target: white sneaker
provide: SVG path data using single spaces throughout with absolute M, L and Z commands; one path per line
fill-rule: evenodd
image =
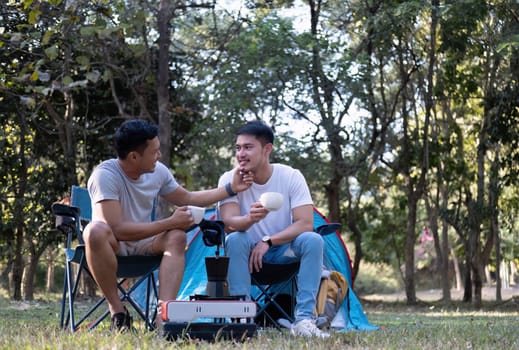
M 290 332 L 291 334 L 296 336 L 311 337 L 327 338 L 331 335 L 329 333 L 321 331 L 315 324 L 315 322 L 310 319 L 304 319 L 292 325 Z

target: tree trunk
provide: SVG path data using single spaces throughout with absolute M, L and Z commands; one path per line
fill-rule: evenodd
M 169 49 L 171 37 L 169 24 L 173 15 L 172 0 L 160 0 L 157 23 L 159 36 L 158 43 L 159 48 L 158 57 L 157 83 L 158 120 L 161 158 L 161 162 L 168 167 L 170 167 L 171 161 L 171 125 L 169 85 L 170 81 L 169 76 Z M 159 197 L 156 205 L 155 218 L 160 219 L 166 217 L 169 212 L 170 206 L 165 200 Z
M 449 269 L 449 252 L 451 251 L 449 242 L 448 231 L 448 225 L 446 221 L 442 219 L 441 240 L 441 250 L 442 254 L 440 258 L 441 260 L 441 280 L 443 299 L 445 301 L 451 301 L 451 287 Z M 442 186 L 441 195 L 443 203 L 441 207 L 446 208 L 448 204 L 448 195 L 445 186 Z M 456 271 L 456 278 L 459 278 L 459 268 L 457 262 L 453 260 L 454 268 L 455 273 Z M 462 285 L 460 283 L 458 286 Z
M 13 298 L 16 300 L 21 300 L 22 296 L 22 290 L 23 266 L 24 262 L 23 255 L 23 247 L 25 230 L 24 217 L 22 214 L 25 206 L 25 196 L 27 184 L 27 175 L 26 146 L 27 127 L 24 112 L 20 110 L 19 117 L 19 154 L 20 164 L 16 174 L 15 183 L 12 184 L 15 193 L 14 206 L 14 212 L 21 215 L 15 215 L 14 221 L 15 223 L 15 246 L 13 266 Z
M 348 228 L 353 236 L 354 240 L 355 253 L 352 266 L 352 278 L 354 282 L 360 268 L 360 263 L 362 259 L 363 255 L 362 246 L 362 233 L 357 225 L 356 220 L 349 220 L 354 215 L 350 212 L 346 215 L 348 215 Z
M 472 278 L 472 274 L 471 261 L 472 255 L 471 246 L 468 241 L 468 240 L 464 241 L 465 250 L 464 267 L 465 271 L 464 280 L 464 289 L 463 302 L 471 302 L 473 298 L 473 294 L 472 285 L 473 287 Z
M 157 89 L 158 115 L 159 137 L 161 144 L 160 150 L 162 155 L 161 160 L 165 165 L 169 167 L 171 160 L 171 156 L 170 152 L 171 146 L 171 127 L 169 99 L 169 49 L 171 36 L 169 23 L 173 15 L 172 5 L 171 0 L 161 0 L 159 5 L 158 16 L 158 23 L 157 21 L 159 36 L 158 43 L 159 49 L 158 56 Z
M 54 292 L 55 286 L 55 280 L 54 276 L 55 272 L 56 250 L 56 248 L 51 248 L 47 250 L 46 261 L 47 266 L 46 277 L 46 292 L 49 293 Z
M 407 304 L 411 305 L 417 302 L 415 285 L 414 274 L 415 262 L 414 255 L 414 251 L 416 239 L 415 229 L 416 223 L 417 199 L 412 196 L 408 196 L 408 212 L 406 229 L 405 252 L 405 280 L 404 280 Z
M 485 115 L 479 135 L 479 140 L 477 148 L 477 196 L 476 201 L 469 200 L 469 212 L 470 242 L 472 249 L 472 257 L 471 262 L 472 266 L 474 289 L 474 305 L 477 310 L 482 306 L 482 289 L 483 283 L 482 279 L 484 266 L 481 254 L 481 227 L 483 212 L 485 201 L 485 157 L 487 149 L 486 142 L 487 135 L 488 115 Z
M 470 209 L 469 210 L 469 221 L 471 221 L 470 228 L 470 235 L 469 239 L 470 251 L 470 270 L 472 279 L 472 283 L 474 291 L 474 296 L 473 303 L 475 308 L 478 309 L 481 307 L 482 297 L 482 287 L 483 283 L 482 278 L 483 274 L 482 272 L 480 248 L 480 235 L 479 220 L 476 216 L 475 212 L 474 203 L 469 204 Z
M 511 283 L 515 283 L 517 273 L 517 269 L 516 265 L 514 261 L 508 261 L 510 262 L 506 265 L 509 265 L 509 269 L 510 273 L 508 279 Z
M 11 243 L 7 243 L 7 256 L 3 258 L 7 261 L 2 272 L 0 276 L 0 285 L 5 288 L 6 292 L 7 290 L 8 295 L 13 295 L 11 294 L 12 286 L 12 282 L 11 278 L 12 274 L 13 258 L 12 249 L 12 245 Z M 10 229 L 9 231 L 9 235 L 11 233 Z
M 476 254 L 476 256 L 474 256 L 473 264 L 472 268 L 473 270 L 474 298 L 474 305 L 475 309 L 479 310 L 481 308 L 482 302 L 482 293 L 483 281 L 482 276 L 483 274 L 480 267 L 480 263 L 479 254 Z
M 23 227 L 17 227 L 15 231 L 15 247 L 14 256 L 11 279 L 12 281 L 13 295 L 12 294 L 14 300 L 22 300 L 22 289 L 21 289 L 23 274 L 23 257 L 22 253 L 23 241 Z
M 455 286 L 456 290 L 461 290 L 462 286 L 462 277 L 461 272 L 459 266 L 459 262 L 456 256 L 456 254 L 453 248 L 450 249 L 454 272 L 455 278 Z
M 449 247 L 447 231 L 448 233 L 448 227 L 445 222 L 442 228 L 441 240 L 440 238 L 438 220 L 438 208 L 439 206 L 437 198 L 433 201 L 434 203 L 432 207 L 427 196 L 426 195 L 425 201 L 428 214 L 428 220 L 433 237 L 436 256 L 436 269 L 439 273 L 441 277 L 440 281 L 442 290 L 442 300 L 447 301 L 451 301 L 449 270 Z
M 340 222 L 339 194 L 339 185 L 337 181 L 333 179 L 326 185 L 325 189 L 328 203 L 328 214 L 327 216 L 330 221 L 335 222 Z
M 490 236 L 493 237 L 496 256 L 496 301 L 502 301 L 501 289 L 502 287 L 501 278 L 501 261 L 502 263 L 499 229 L 499 220 L 498 216 L 499 214 L 497 209 L 498 205 L 499 192 L 499 159 L 500 147 L 497 145 L 494 149 L 495 157 L 491 165 L 489 185 L 489 204 L 490 226 Z
M 80 286 L 85 296 L 90 297 L 94 297 L 96 296 L 98 287 L 94 280 L 87 274 L 83 273 L 81 277 L 81 281 Z
M 29 262 L 26 266 L 24 270 L 23 279 L 24 300 L 30 301 L 34 300 L 34 284 L 35 276 L 39 259 L 39 256 L 32 255 L 29 260 Z

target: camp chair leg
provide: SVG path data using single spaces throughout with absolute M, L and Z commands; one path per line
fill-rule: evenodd
M 279 291 L 271 293 L 270 291 L 271 287 L 270 285 L 265 286 L 255 283 L 256 287 L 260 290 L 260 294 L 254 299 L 257 301 L 264 300 L 263 304 L 257 311 L 258 315 L 263 313 L 274 326 L 279 330 L 281 330 L 281 327 L 275 319 L 265 310 L 272 304 L 281 314 L 285 318 L 292 323 L 294 320 L 293 316 L 288 314 L 283 308 L 275 299 L 287 285 L 291 284 L 290 285 L 291 296 L 295 296 L 297 288 L 296 278 L 297 277 L 293 276 L 287 280 L 280 283 Z M 293 311 L 295 306 L 295 302 L 293 299 L 291 302 L 291 308 Z
M 88 330 L 90 331 L 99 325 L 99 323 L 103 321 L 109 314 L 110 313 L 109 310 L 107 310 L 98 318 L 92 323 L 89 325 Z M 102 304 L 105 300 L 104 296 L 94 307 L 95 308 L 97 308 L 97 306 Z
M 142 317 L 145 321 L 148 330 L 154 330 L 156 327 L 154 323 L 155 322 L 155 318 L 157 314 L 157 308 L 151 313 L 150 306 L 150 295 L 154 296 L 157 303 L 158 296 L 157 283 L 154 273 L 151 273 L 146 279 L 146 292 L 147 300 L 146 300 L 144 313 L 140 312 L 141 308 L 139 306 L 134 300 L 133 298 L 130 299 L 136 310 L 140 313 Z M 135 285 L 129 293 L 133 292 L 139 285 Z
M 66 264 L 67 283 L 68 293 L 66 291 L 65 294 L 68 294 L 69 310 L 67 318 L 65 324 L 66 325 L 70 323 L 70 329 L 72 333 L 75 332 L 84 319 L 83 317 L 77 324 L 75 320 L 74 309 L 74 302 L 79 285 L 80 278 L 81 276 L 82 268 L 80 267 L 77 272 L 74 285 L 73 285 L 72 278 L 73 270 L 70 260 Z
M 122 283 L 118 286 L 121 292 L 121 300 L 127 300 L 132 306 L 135 310 L 145 322 L 146 328 L 149 330 L 155 330 L 154 320 L 156 315 L 156 310 L 151 314 L 153 318 L 150 318 L 150 296 L 152 296 L 156 299 L 158 299 L 158 294 L 156 280 L 154 273 L 151 273 L 146 276 L 133 285 L 130 289 L 126 291 L 121 287 Z M 144 308 L 144 312 L 141 306 L 137 303 L 131 295 L 140 285 L 146 281 L 146 300 Z
M 146 304 L 146 320 L 151 320 L 149 326 L 148 324 L 148 328 L 149 330 L 153 330 L 156 328 L 155 319 L 157 315 L 158 294 L 157 285 L 154 273 L 152 273 L 148 279 L 147 284 L 147 293 L 148 297 L 150 294 L 150 292 L 152 289 L 154 294 L 153 294 L 156 298 L 156 307 L 155 307 L 150 319 L 150 303 L 149 298 L 149 296 Z
M 61 304 L 60 323 L 60 329 L 64 329 L 65 323 L 66 299 L 67 301 L 67 285 L 65 282 L 63 285 L 63 290 Z M 64 277 L 64 281 L 67 281 L 68 276 L 65 268 Z
M 78 271 L 75 276 L 74 280 L 72 276 L 73 274 L 72 262 L 68 261 L 66 264 L 66 284 L 64 288 L 64 292 L 62 302 L 61 328 L 64 328 L 70 325 L 71 334 L 78 330 L 81 324 L 97 310 L 100 305 L 104 302 L 104 298 L 101 299 L 92 307 L 78 320 L 76 320 L 74 309 L 74 304 L 83 270 L 83 268 L 92 279 L 93 277 L 89 270 L 83 266 L 85 258 L 84 255 L 78 265 Z M 68 313 L 65 319 L 65 304 L 67 299 L 68 301 Z M 89 329 L 93 328 L 91 325 Z M 75 281 L 73 286 L 73 280 Z
M 117 286 L 121 295 L 120 294 L 120 299 L 122 302 L 127 301 L 145 322 L 146 328 L 149 330 L 155 330 L 154 321 L 150 321 L 150 303 L 149 296 L 152 295 L 156 298 L 158 294 L 156 284 L 156 280 L 152 272 L 147 276 L 142 278 L 128 290 L 125 290 L 122 286 L 128 279 L 124 278 L 119 281 Z M 131 297 L 131 293 L 142 284 L 146 279 L 147 287 L 147 294 L 146 292 L 147 299 L 144 313 L 141 309 L 141 306 L 135 302 L 135 300 Z M 107 310 L 92 323 L 89 325 L 88 329 L 91 330 L 98 326 L 110 313 Z M 93 312 L 99 306 L 106 301 L 106 297 L 102 297 L 91 310 Z M 154 312 L 152 317 L 156 316 L 156 312 Z M 149 293 L 153 290 L 153 294 Z M 90 316 L 90 312 L 89 314 L 85 316 Z

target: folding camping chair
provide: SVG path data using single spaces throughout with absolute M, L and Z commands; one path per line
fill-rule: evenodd
M 56 217 L 56 227 L 67 236 L 65 250 L 66 262 L 60 321 L 60 327 L 64 329 L 70 325 L 70 332 L 75 332 L 83 322 L 93 317 L 94 312 L 105 302 L 105 297 L 101 298 L 76 321 L 76 299 L 82 274 L 92 275 L 87 265 L 85 254 L 85 248 L 82 236 L 82 230 L 85 224 L 91 220 L 92 209 L 89 194 L 85 188 L 73 186 L 71 196 L 71 206 L 57 203 L 52 204 L 52 211 Z M 118 266 L 117 275 L 121 301 L 127 301 L 133 308 L 144 322 L 147 329 L 151 330 L 155 328 L 154 324 L 156 310 L 151 310 L 158 298 L 157 283 L 154 272 L 159 266 L 163 256 L 153 256 L 138 255 L 134 256 L 117 256 Z M 145 304 L 143 308 L 132 296 L 132 292 L 139 286 L 146 284 Z M 88 325 L 89 330 L 94 328 L 110 314 L 108 309 Z M 125 288 L 130 279 L 135 279 L 134 283 Z M 75 273 L 73 266 L 78 265 Z M 74 246 L 75 238 L 78 243 Z
M 297 276 L 299 271 L 300 263 L 295 261 L 295 263 L 283 264 L 264 263 L 261 270 L 251 274 L 251 284 L 258 288 L 258 294 L 252 297 L 255 301 L 262 306 L 258 308 L 256 323 L 261 323 L 261 315 L 264 315 L 263 323 L 269 323 L 279 328 L 277 319 L 284 318 L 293 323 L 294 319 L 295 297 L 297 289 Z M 315 232 L 324 236 L 334 232 L 340 229 L 341 225 L 337 223 L 328 223 L 315 228 Z M 289 301 L 280 299 L 284 296 L 288 297 Z

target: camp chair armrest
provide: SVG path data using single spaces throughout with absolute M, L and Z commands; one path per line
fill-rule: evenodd
M 202 232 L 203 236 L 203 241 L 205 245 L 210 247 L 213 246 L 218 246 L 224 243 L 225 237 L 225 227 L 223 222 L 219 220 L 209 220 L 203 219 L 198 226 Z
M 59 216 L 66 216 L 76 218 L 74 217 L 79 217 L 80 211 L 78 207 L 67 205 L 59 203 L 53 203 L 51 207 L 51 209 L 54 215 Z
M 80 242 L 82 241 L 81 236 L 79 220 L 80 220 L 80 211 L 79 207 L 71 206 L 59 203 L 52 203 L 51 210 L 55 216 L 56 220 L 56 228 L 66 236 L 68 236 L 67 242 L 68 240 L 67 246 L 69 247 L 71 243 L 74 236 L 78 238 Z
M 341 228 L 341 224 L 339 223 L 326 223 L 328 224 L 324 224 L 316 228 L 315 231 L 316 232 L 323 236 L 326 235 L 330 234 L 334 232 L 335 232 Z

